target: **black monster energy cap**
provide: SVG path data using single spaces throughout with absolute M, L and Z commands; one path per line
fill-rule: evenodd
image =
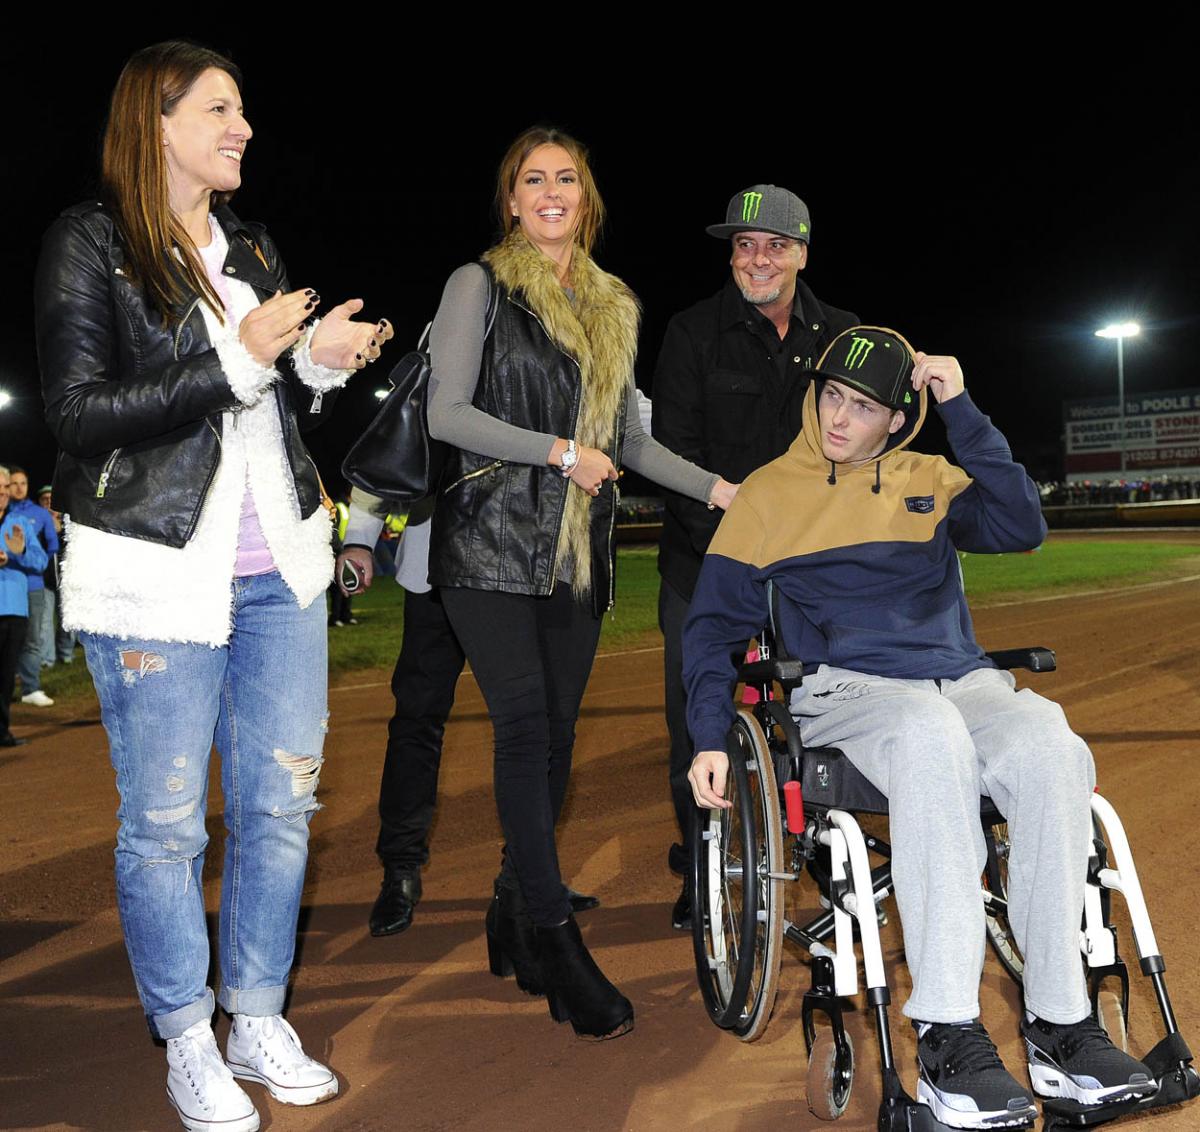
M 815 369 L 815 377 L 833 380 L 858 390 L 890 408 L 903 410 L 915 400 L 911 377 L 915 365 L 912 347 L 900 334 L 888 328 L 857 326 L 843 332 L 829 345 Z
M 734 195 L 728 204 L 725 223 L 707 226 L 706 232 L 715 237 L 724 239 L 745 231 L 767 232 L 809 243 L 810 221 L 808 208 L 802 200 L 788 190 L 770 184 L 758 184 Z

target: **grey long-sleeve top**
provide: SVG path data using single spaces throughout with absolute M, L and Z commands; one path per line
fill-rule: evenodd
M 516 427 L 476 408 L 472 403 L 482 360 L 488 288 L 485 272 L 479 264 L 471 263 L 456 270 L 448 280 L 431 330 L 430 347 L 432 366 L 429 389 L 428 420 L 430 434 L 461 449 L 492 458 L 536 465 L 546 464 L 557 436 Z M 632 378 L 626 399 L 626 424 L 622 463 L 663 487 L 706 503 L 719 477 L 668 451 L 652 439 L 642 428 Z

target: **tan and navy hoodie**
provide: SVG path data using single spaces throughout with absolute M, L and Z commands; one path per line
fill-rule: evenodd
M 807 672 L 823 664 L 894 678 L 956 678 L 991 663 L 977 643 L 962 588 L 956 551 L 1017 553 L 1040 546 L 1046 531 L 1036 487 L 1013 457 L 1005 439 L 965 392 L 937 407 L 960 468 L 941 457 L 907 450 L 925 418 L 928 391 L 922 389 L 905 423 L 879 457 L 856 466 L 832 463 L 822 455 L 817 408 L 820 382 L 814 381 L 806 393 L 802 431 L 785 454 L 748 477 L 721 523 L 706 555 L 684 628 L 684 674 L 688 697 L 688 724 L 696 750 L 723 749 L 733 715 L 734 656 L 769 622 L 768 582 L 779 592 L 778 645 L 785 655 L 803 660 Z

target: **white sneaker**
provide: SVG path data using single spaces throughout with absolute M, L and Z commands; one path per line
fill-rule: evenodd
M 293 1028 L 280 1014 L 263 1018 L 235 1013 L 227 1045 L 227 1062 L 234 1076 L 263 1084 L 277 1101 L 293 1105 L 311 1105 L 333 1097 L 338 1093 L 338 1080 L 329 1068 L 306 1055 Z
M 38 689 L 22 696 L 21 702 L 32 706 L 43 707 L 52 706 L 56 702 L 42 690 Z
M 203 1020 L 190 1027 L 180 1037 L 167 1040 L 168 1077 L 167 1093 L 185 1128 L 192 1132 L 257 1132 L 260 1126 L 259 1115 L 250 1099 L 236 1082 L 221 1057 L 209 1021 Z

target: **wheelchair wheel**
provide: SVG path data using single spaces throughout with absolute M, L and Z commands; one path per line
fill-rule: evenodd
M 853 1043 L 849 1034 L 844 1034 L 844 1046 L 840 1051 L 833 1032 L 825 1028 L 816 1035 L 809 1058 L 806 1081 L 808 1107 L 818 1119 L 830 1121 L 838 1119 L 844 1112 L 849 1102 L 853 1083 L 854 1065 Z
M 710 1016 L 716 1025 L 733 1031 L 744 1041 L 755 1041 L 765 1030 L 776 996 L 782 949 L 782 842 L 781 813 L 771 756 L 763 731 L 750 712 L 741 711 L 731 732 L 730 767 L 725 796 L 733 804 L 729 810 L 702 811 L 696 825 L 693 856 L 693 941 L 699 983 Z
M 1020 986 L 1023 981 L 1024 959 L 1016 943 L 1007 910 L 1009 833 L 1007 822 L 999 822 L 984 830 L 987 850 L 987 860 L 982 882 L 985 893 L 985 921 L 988 941 L 1005 971 Z

